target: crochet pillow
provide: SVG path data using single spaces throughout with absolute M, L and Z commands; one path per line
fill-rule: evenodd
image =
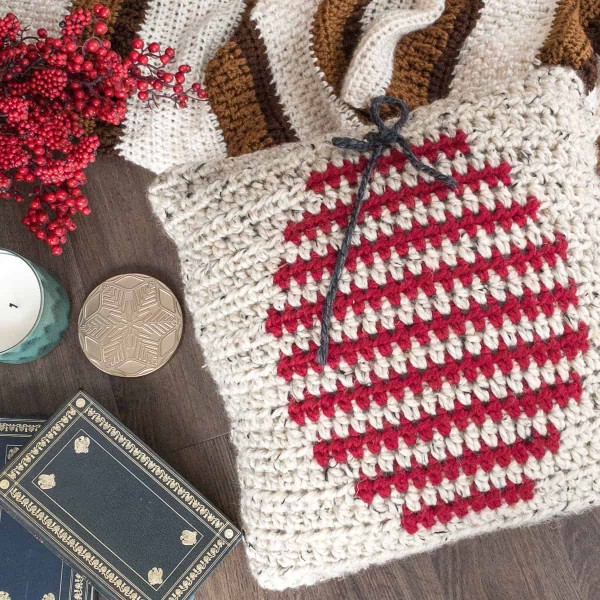
M 242 492 L 242 511 L 251 566 L 261 586 L 276 589 L 308 584 L 484 532 L 536 522 L 597 504 L 600 499 L 599 360 L 600 286 L 599 190 L 595 167 L 595 142 L 600 130 L 597 119 L 584 109 L 584 86 L 574 73 L 560 68 L 537 70 L 525 81 L 486 95 L 442 100 L 413 112 L 403 132 L 418 157 L 458 180 L 454 190 L 416 171 L 397 148 L 380 157 L 356 231 L 335 302 L 327 366 L 321 367 L 316 360 L 324 295 L 367 157 L 336 148 L 327 140 L 290 145 L 213 165 L 187 165 L 168 172 L 150 189 L 152 206 L 179 249 L 188 305 L 209 367 L 220 388 L 231 422 Z

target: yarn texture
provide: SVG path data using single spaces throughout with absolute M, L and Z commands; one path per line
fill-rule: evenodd
M 600 198 L 596 165 L 597 118 L 587 109 L 585 83 L 573 69 L 538 67 L 517 80 L 460 92 L 413 111 L 401 132 L 417 158 L 458 183 L 454 188 L 415 168 L 397 145 L 382 152 L 370 180 L 333 306 L 327 362 L 321 366 L 317 359 L 323 303 L 369 153 L 336 148 L 328 136 L 209 164 L 194 163 L 174 168 L 160 177 L 150 190 L 151 205 L 179 250 L 187 300 L 206 361 L 224 399 L 238 453 L 242 513 L 251 567 L 261 586 L 277 589 L 306 585 L 490 531 L 533 523 L 600 504 L 600 300 Z M 373 128 L 357 130 L 359 139 Z
M 111 11 L 107 36 L 115 50 L 126 55 L 135 36 L 176 48 L 178 61 L 191 65 L 190 80 L 202 81 L 208 93 L 208 102 L 191 102 L 186 110 L 178 110 L 166 102 L 150 112 L 131 98 L 126 121 L 121 125 L 96 124 L 103 151 L 117 152 L 131 161 L 157 173 L 187 162 L 215 161 L 342 131 L 356 137 L 372 99 L 383 94 L 403 99 L 412 109 L 472 89 L 484 93 L 499 83 L 520 80 L 540 64 L 573 68 L 591 90 L 597 79 L 597 54 L 600 50 L 600 0 L 350 0 L 179 0 L 175 11 L 172 3 L 161 0 L 105 0 Z M 13 11 L 33 28 L 54 26 L 71 6 L 91 9 L 97 0 L 55 0 L 46 3 L 33 0 L 0 0 L 0 12 Z

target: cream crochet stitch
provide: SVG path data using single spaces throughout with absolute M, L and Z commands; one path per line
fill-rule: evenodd
M 526 525 L 600 503 L 599 357 L 600 331 L 600 201 L 595 153 L 599 122 L 585 106 L 583 83 L 571 70 L 542 68 L 528 71 L 522 79 L 480 91 L 465 90 L 413 112 L 404 132 L 417 154 L 460 182 L 455 191 L 416 173 L 398 151 L 386 151 L 373 180 L 338 293 L 328 364 L 323 370 L 315 361 L 323 296 L 364 162 L 355 153 L 339 151 L 324 138 L 208 165 L 192 163 L 164 174 L 150 190 L 151 205 L 179 249 L 188 303 L 207 362 L 224 398 L 238 455 L 243 517 L 251 568 L 262 586 L 277 589 L 309 584 L 485 532 Z

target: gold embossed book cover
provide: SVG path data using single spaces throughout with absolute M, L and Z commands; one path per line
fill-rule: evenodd
M 241 532 L 198 492 L 120 422 L 84 392 L 80 392 L 57 412 L 22 451 L 0 474 L 0 503 L 5 510 L 47 544 L 76 570 L 86 576 L 98 590 L 114 600 L 186 600 L 240 540 Z

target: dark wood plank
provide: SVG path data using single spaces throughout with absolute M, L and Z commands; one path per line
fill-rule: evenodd
M 600 554 L 599 550 L 600 530 L 600 510 L 595 510 L 576 517 L 572 517 L 562 520 L 555 525 L 559 530 L 566 549 L 567 554 L 579 588 L 581 600 L 595 600 L 600 598 Z
M 402 561 L 393 561 L 387 564 L 367 570 L 353 576 L 356 589 L 360 591 L 359 598 L 369 599 L 376 597 L 371 595 L 376 590 L 377 598 L 383 600 L 438 600 L 445 597 L 445 592 L 436 573 L 430 554 L 407 558 Z
M 233 519 L 239 521 L 239 492 L 236 479 L 234 451 L 229 440 L 227 417 L 193 334 L 191 317 L 187 311 L 184 338 L 176 355 L 161 371 L 141 379 L 120 379 L 107 376 L 93 367 L 84 357 L 77 340 L 76 319 L 86 295 L 104 279 L 120 273 L 138 271 L 159 277 L 183 300 L 183 290 L 175 248 L 166 237 L 147 204 L 145 193 L 152 174 L 116 158 L 103 158 L 90 168 L 87 190 L 94 213 L 84 220 L 62 257 L 55 258 L 19 224 L 22 208 L 10 203 L 0 203 L 0 247 L 12 248 L 56 274 L 70 293 L 73 305 L 72 326 L 60 346 L 46 358 L 26 366 L 0 365 L 0 414 L 48 416 L 79 388 L 84 388 L 111 410 Z M 211 599 L 300 600 L 522 600 L 598 600 L 600 593 L 600 510 L 595 511 L 531 528 L 503 532 L 467 540 L 434 552 L 388 563 L 340 580 L 280 594 L 261 590 L 250 575 L 243 547 L 238 547 L 202 588 L 197 598 Z
M 48 414 L 64 399 L 81 387 L 107 402 L 114 398 L 121 419 L 160 452 L 165 452 L 225 433 L 227 429 L 227 421 L 212 380 L 203 365 L 202 353 L 194 338 L 191 316 L 186 312 L 185 330 L 181 346 L 167 367 L 152 375 L 137 379 L 114 378 L 99 372 L 83 356 L 77 340 L 77 319 L 82 303 L 95 286 L 113 275 L 129 272 L 140 272 L 156 276 L 170 286 L 183 304 L 183 291 L 176 252 L 146 202 L 145 191 L 153 175 L 117 158 L 103 158 L 100 164 L 91 165 L 86 189 L 93 209 L 92 215 L 79 221 L 80 225 L 61 257 L 55 258 L 18 223 L 21 207 L 5 202 L 2 206 L 0 245 L 17 251 L 54 273 L 70 293 L 73 309 L 70 331 L 59 347 L 44 359 L 25 366 L 0 365 L 0 377 L 7 382 L 1 393 L 7 410 Z M 33 399 L 41 390 L 45 391 L 40 398 Z
M 474 598 L 485 600 L 504 600 L 508 598 L 543 598 L 547 600 L 580 599 L 580 594 L 570 562 L 558 528 L 546 525 L 541 526 L 501 531 L 467 540 L 435 552 L 433 559 L 448 600 L 460 600 Z

